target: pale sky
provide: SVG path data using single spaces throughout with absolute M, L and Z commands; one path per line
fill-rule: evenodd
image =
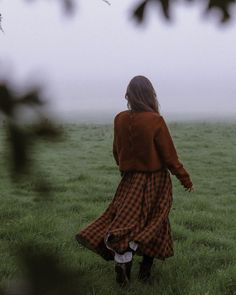
M 164 20 L 157 7 L 153 5 L 149 7 L 148 19 L 144 25 L 139 26 L 130 17 L 132 7 L 140 1 L 131 1 L 110 0 L 110 6 L 101 0 L 79 0 L 76 14 L 69 18 L 64 15 L 58 1 L 38 0 L 34 2 L 19 0 L 0 0 L 0 12 L 3 18 L 2 25 L 5 33 L 0 33 L 0 77 L 7 76 L 18 85 L 32 83 L 39 80 L 45 87 L 47 94 L 53 101 L 53 107 L 57 112 L 71 113 L 90 109 L 99 112 L 103 110 L 107 111 L 118 112 L 126 108 L 126 103 L 124 99 L 125 90 L 130 79 L 136 75 L 145 75 L 151 80 L 156 90 L 161 107 L 162 113 L 173 113 L 232 114 L 236 114 L 236 10 L 234 14 L 234 20 L 228 25 L 220 27 L 216 14 L 207 19 L 203 17 L 203 7 L 202 3 L 175 5 L 173 12 L 173 22 L 169 23 Z

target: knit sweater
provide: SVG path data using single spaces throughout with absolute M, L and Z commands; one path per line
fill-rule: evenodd
M 192 183 L 189 175 L 179 160 L 174 144 L 164 118 L 155 112 L 142 112 L 124 111 L 118 114 L 117 114 L 114 120 L 114 131 L 113 154 L 117 164 L 121 172 L 132 171 L 152 172 L 167 168 L 171 173 L 177 177 L 185 188 L 192 188 Z

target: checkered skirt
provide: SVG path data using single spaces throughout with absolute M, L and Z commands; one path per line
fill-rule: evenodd
M 129 249 L 129 241 L 135 241 L 139 245 L 136 254 L 149 256 L 164 260 L 164 259 L 173 255 L 173 242 L 172 242 L 170 225 L 168 217 L 172 203 L 172 187 L 170 175 L 167 169 L 155 172 L 126 172 L 123 176 L 112 201 L 108 207 L 102 215 L 77 234 L 76 238 L 78 242 L 100 255 L 107 260 L 113 259 L 114 253 L 112 250 L 122 254 Z M 113 250 L 108 249 L 107 246 Z

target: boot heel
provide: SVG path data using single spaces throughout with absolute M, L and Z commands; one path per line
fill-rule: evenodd
M 132 261 L 131 261 L 127 263 L 117 263 L 116 261 L 115 266 L 116 278 L 116 282 L 122 287 L 126 286 L 130 281 L 130 277 L 132 264 Z
M 153 258 L 151 257 L 144 257 L 143 261 L 140 263 L 140 267 L 138 275 L 138 280 L 143 282 L 145 283 L 150 281 L 151 274 L 151 270 L 153 263 Z

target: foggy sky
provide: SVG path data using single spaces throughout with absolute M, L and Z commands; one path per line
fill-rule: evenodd
M 0 12 L 3 18 L 2 24 L 5 34 L 0 33 L 0 68 L 1 76 L 7 75 L 19 85 L 40 81 L 45 87 L 47 96 L 53 100 L 53 108 L 58 111 L 67 113 L 92 109 L 93 111 L 110 110 L 115 113 L 126 108 L 124 97 L 126 87 L 129 81 L 133 76 L 141 74 L 147 76 L 152 81 L 157 93 L 162 112 L 171 113 L 236 114 L 236 20 L 231 24 L 222 27 L 218 25 L 217 14 L 208 19 L 203 18 L 203 8 L 200 4 L 190 5 L 185 4 L 176 6 L 173 12 L 174 19 L 173 23 L 167 23 L 159 12 L 157 6 L 150 7 L 148 18 L 144 25 L 138 26 L 130 17 L 131 9 L 138 1 L 125 1 L 111 0 L 111 7 L 100 0 L 80 0 L 75 16 L 69 18 L 64 15 L 60 6 L 56 1 L 37 1 L 32 3 L 19 0 L 0 0 Z

